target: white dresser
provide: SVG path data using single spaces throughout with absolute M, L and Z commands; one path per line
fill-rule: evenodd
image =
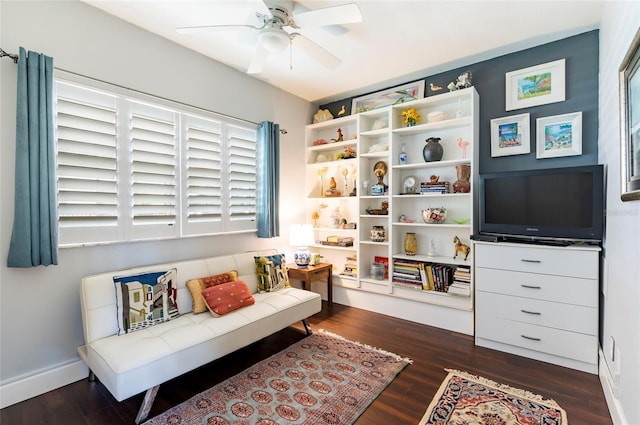
M 600 248 L 585 246 L 557 247 L 511 243 L 475 242 L 476 319 L 475 338 L 477 345 L 507 352 L 592 373 L 598 373 L 598 301 Z

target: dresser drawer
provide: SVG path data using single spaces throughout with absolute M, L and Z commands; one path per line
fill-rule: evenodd
M 595 250 L 589 250 L 573 249 L 565 247 L 542 247 L 520 244 L 480 244 L 476 245 L 475 261 L 476 267 L 489 268 L 564 276 L 594 279 L 598 279 L 599 261 L 599 252 Z
M 482 291 L 549 301 L 553 301 L 590 307 L 598 307 L 598 280 L 567 277 L 492 269 L 476 267 L 475 272 L 475 283 L 477 291 Z
M 547 327 L 590 335 L 597 335 L 598 327 L 598 319 L 597 310 L 593 308 L 539 300 L 482 292 L 476 292 L 476 299 L 477 304 L 476 313 L 476 319 L 480 321 L 488 319 L 492 317 Z
M 476 321 L 476 335 L 480 338 L 487 339 L 511 345 L 580 361 L 592 364 L 597 364 L 597 336 L 578 333 L 561 330 L 489 316 L 479 316 Z

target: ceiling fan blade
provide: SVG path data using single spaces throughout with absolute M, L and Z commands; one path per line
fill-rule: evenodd
M 362 16 L 359 7 L 354 3 L 348 4 L 324 8 L 296 14 L 294 16 L 296 26 L 301 28 L 304 27 L 320 26 L 362 22 Z
M 216 25 L 200 26 L 182 27 L 176 28 L 176 32 L 183 34 L 205 31 L 234 30 L 239 30 L 247 28 L 254 29 L 261 29 L 251 25 L 244 25 Z
M 294 38 L 296 48 L 300 47 L 307 54 L 319 63 L 329 69 L 336 69 L 342 62 L 340 59 L 321 46 L 304 36 L 298 33 L 294 33 L 290 35 Z
M 253 57 L 247 70 L 247 74 L 257 74 L 261 73 L 265 65 L 268 58 L 268 51 L 266 50 L 261 42 L 259 42 L 255 53 Z

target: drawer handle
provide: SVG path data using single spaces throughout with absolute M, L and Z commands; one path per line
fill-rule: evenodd
M 535 286 L 531 285 L 521 284 L 521 287 L 529 289 L 543 289 L 539 286 Z
M 541 315 L 541 312 L 535 312 L 522 309 L 521 308 L 521 312 L 528 314 L 535 315 Z
M 531 263 L 541 263 L 541 260 L 522 259 L 521 260 L 522 262 Z
M 526 335 L 522 335 L 521 333 L 521 337 L 532 341 L 541 341 L 541 339 L 540 338 L 530 337 Z

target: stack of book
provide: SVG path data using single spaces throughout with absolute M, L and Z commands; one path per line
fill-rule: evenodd
M 421 290 L 423 289 L 423 282 L 421 272 L 421 267 L 422 263 L 415 261 L 396 259 L 393 262 L 393 266 L 392 279 L 395 285 L 405 287 Z
M 447 292 L 455 295 L 470 296 L 470 285 L 471 279 L 470 270 L 470 266 L 463 266 L 461 265 L 456 268 L 453 275 L 453 283 L 449 287 Z
M 439 194 L 450 193 L 450 182 L 447 181 L 429 182 L 421 182 L 421 186 L 420 191 L 421 194 L 429 194 L 434 193 Z
M 425 264 L 424 266 L 427 284 L 427 290 L 431 290 L 439 292 L 447 292 L 447 288 L 453 283 L 453 276 L 454 270 L 452 266 L 440 264 Z
M 344 276 L 353 277 L 357 277 L 357 258 L 356 253 L 352 255 L 348 256 L 347 255 L 345 264 L 343 270 L 340 274 Z
M 352 237 L 329 236 L 325 239 L 327 240 L 321 241 L 322 246 L 323 245 L 336 246 L 342 246 L 344 247 L 353 246 L 354 242 L 354 238 Z

